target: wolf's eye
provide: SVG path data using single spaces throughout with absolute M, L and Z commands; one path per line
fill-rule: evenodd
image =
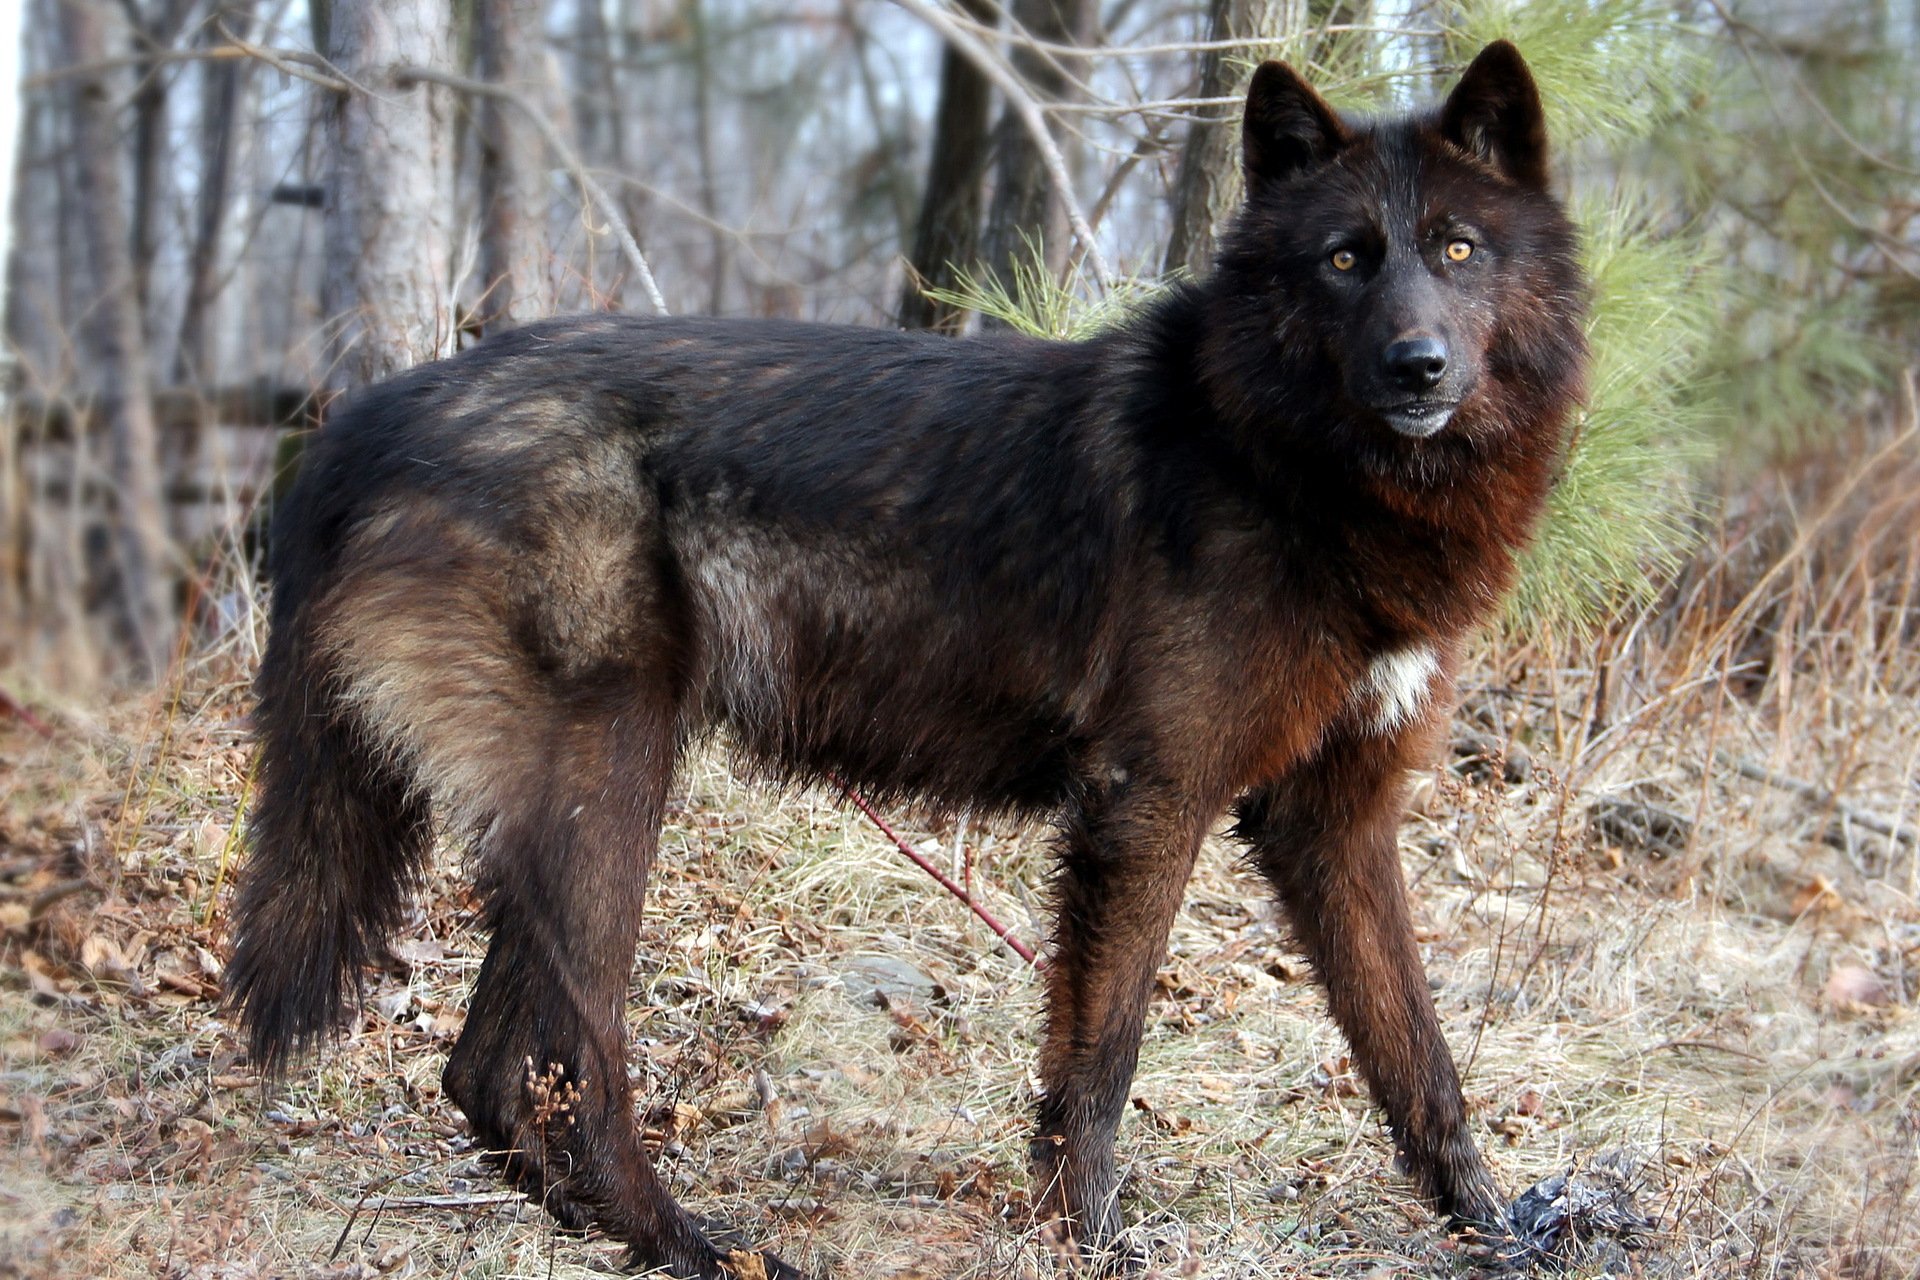
M 1344 272 L 1352 270 L 1357 262 L 1357 255 L 1351 249 L 1338 249 L 1331 255 L 1330 260 L 1335 269 Z
M 1464 239 L 1455 239 L 1448 242 L 1445 248 L 1446 255 L 1449 260 L 1457 263 L 1465 261 L 1471 257 L 1474 252 L 1475 247 L 1472 242 Z

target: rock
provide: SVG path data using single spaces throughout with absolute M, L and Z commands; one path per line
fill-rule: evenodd
M 1583 1168 L 1549 1176 L 1524 1192 L 1507 1211 L 1510 1239 L 1497 1243 L 1495 1251 L 1505 1262 L 1519 1268 L 1546 1259 L 1579 1267 L 1610 1272 L 1655 1224 L 1639 1210 L 1624 1169 L 1628 1162 L 1622 1153 L 1609 1153 Z
M 843 989 L 858 1004 L 883 1004 L 899 998 L 924 1001 L 932 997 L 938 985 L 933 978 L 912 964 L 892 956 L 856 956 L 848 961 L 838 976 Z

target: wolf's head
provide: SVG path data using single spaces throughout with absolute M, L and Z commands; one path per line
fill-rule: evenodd
M 1284 63 L 1266 62 L 1253 78 L 1242 127 L 1247 202 L 1225 240 L 1213 283 L 1215 330 L 1206 361 L 1215 393 L 1240 402 L 1241 414 L 1286 423 L 1327 445 L 1387 463 L 1397 460 L 1431 474 L 1433 454 L 1527 432 L 1554 435 L 1582 388 L 1584 289 L 1573 230 L 1550 186 L 1548 146 L 1539 92 L 1518 50 L 1503 41 L 1481 51 L 1440 109 L 1414 116 L 1345 120 Z

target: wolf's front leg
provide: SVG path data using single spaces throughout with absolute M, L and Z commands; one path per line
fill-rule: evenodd
M 1172 921 L 1192 870 L 1203 827 L 1193 809 L 1165 795 L 1146 795 L 1136 783 L 1089 805 L 1067 820 L 1061 840 L 1053 945 L 1046 972 L 1048 1011 L 1039 1069 L 1044 1091 L 1032 1153 L 1037 1213 L 1056 1249 L 1103 1269 L 1120 1264 L 1109 1252 L 1120 1226 L 1113 1142 L 1136 1066 L 1147 1005 Z
M 1330 739 L 1320 754 L 1237 805 L 1237 834 L 1250 843 L 1254 862 L 1273 884 L 1327 992 L 1329 1004 L 1379 1105 L 1383 1108 L 1403 1161 L 1442 1214 L 1477 1225 L 1498 1226 L 1504 1219 L 1498 1187 L 1469 1133 L 1458 1073 L 1442 1035 L 1414 935 L 1396 843 L 1407 768 L 1425 762 L 1436 723 L 1409 732 L 1383 736 L 1360 731 Z

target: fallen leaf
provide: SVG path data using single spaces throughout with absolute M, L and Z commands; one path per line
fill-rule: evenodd
M 1238 1090 L 1232 1081 L 1218 1076 L 1202 1074 L 1193 1077 L 1192 1082 L 1203 1097 L 1211 1101 L 1223 1103 L 1230 1102 L 1237 1096 Z
M 81 1039 L 77 1034 L 67 1029 L 55 1027 L 44 1032 L 36 1039 L 36 1044 L 41 1053 L 50 1056 L 58 1056 L 71 1053 L 80 1047 Z
M 764 1259 L 759 1253 L 747 1250 L 732 1250 L 728 1256 L 728 1263 L 738 1280 L 769 1280 Z
M 198 978 L 170 968 L 162 968 L 156 974 L 157 983 L 162 987 L 190 997 L 202 998 L 207 995 L 207 988 Z
M 1825 989 L 1826 999 L 1834 1007 L 1845 1011 L 1859 1013 L 1890 1003 L 1890 994 L 1885 983 L 1870 970 L 1858 964 L 1842 963 L 1832 967 Z
M 22 953 L 21 964 L 28 977 L 30 987 L 36 996 L 52 1001 L 60 1000 L 68 989 L 68 984 L 56 979 L 49 970 L 45 960 L 35 951 L 29 950 Z
M 393 942 L 389 948 L 390 954 L 411 969 L 444 961 L 448 955 L 446 945 L 437 939 L 407 939 Z
M 1796 917 L 1830 910 L 1844 905 L 1844 900 L 1834 885 L 1823 875 L 1815 875 L 1812 881 L 1796 892 L 1791 904 L 1791 912 Z

